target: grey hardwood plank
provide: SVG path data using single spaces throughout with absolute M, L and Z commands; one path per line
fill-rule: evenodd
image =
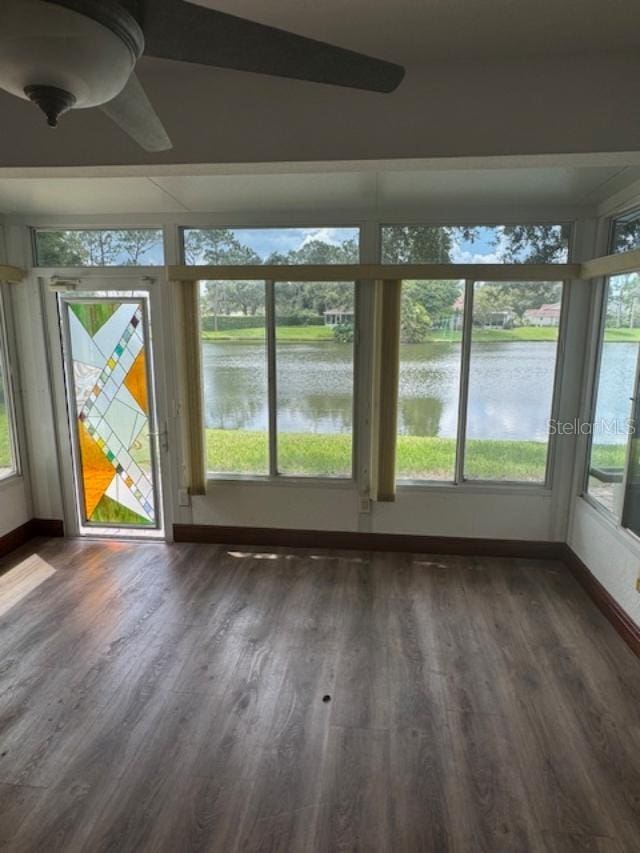
M 447 717 L 443 715 L 434 718 L 431 730 L 391 729 L 389 737 L 389 790 L 394 793 L 389 799 L 391 849 L 410 853 L 417 850 L 449 851 L 454 847 L 454 826 L 460 819 L 457 810 L 457 786 L 451 734 Z
M 323 804 L 318 813 L 315 830 L 314 850 L 362 850 L 389 851 L 393 849 L 392 822 L 389 793 L 390 773 L 390 736 L 388 731 L 337 727 L 332 727 L 329 736 L 326 767 L 323 776 Z
M 0 845 L 15 851 L 67 850 L 417 850 L 636 851 L 640 828 L 640 667 L 564 568 L 549 562 L 327 551 L 50 540 L 36 543 L 0 563 L 8 571 L 34 553 L 56 571 L 12 604 L 0 621 Z
M 23 786 L 0 784 L 0 849 L 10 849 L 14 844 L 16 836 L 23 824 L 37 808 L 45 793 L 45 789 L 41 788 Z
M 545 832 L 541 835 L 545 851 L 549 853 L 624 853 L 625 848 L 614 838 L 599 836 L 588 836 L 576 834 L 560 834 Z
M 344 594 L 341 604 L 343 615 L 339 660 L 336 677 L 335 692 L 332 701 L 332 720 L 335 725 L 348 726 L 359 728 L 387 728 L 389 724 L 388 603 L 386 597 L 379 594 L 368 564 L 358 563 L 345 567 Z

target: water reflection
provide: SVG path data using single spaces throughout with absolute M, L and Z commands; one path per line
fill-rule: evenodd
M 471 359 L 468 434 L 469 438 L 543 440 L 547 438 L 555 372 L 556 346 L 555 342 L 510 342 L 474 343 Z M 352 346 L 328 342 L 324 343 L 288 343 L 278 348 L 278 424 L 281 431 L 317 433 L 349 433 L 352 429 L 353 377 Z M 459 343 L 402 344 L 400 381 L 399 432 L 404 435 L 455 437 L 457 426 L 461 347 Z M 203 353 L 206 426 L 212 428 L 266 430 L 268 422 L 265 343 L 204 342 Z M 611 382 L 601 383 L 602 413 L 617 414 L 617 377 L 628 370 L 634 358 L 635 344 L 616 343 L 611 357 L 602 363 L 610 364 Z

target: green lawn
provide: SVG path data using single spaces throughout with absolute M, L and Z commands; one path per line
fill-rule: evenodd
M 286 327 L 276 328 L 277 341 L 285 342 L 334 341 L 334 336 L 332 329 L 326 326 L 296 326 Z M 202 339 L 210 341 L 264 341 L 266 334 L 264 326 L 256 328 L 228 330 L 216 332 L 202 331 Z
M 593 445 L 591 460 L 592 467 L 608 469 L 618 469 L 623 470 L 626 462 L 626 442 L 619 444 L 599 444 Z
M 640 328 L 628 329 L 630 328 L 606 328 L 604 338 L 606 342 L 636 342 L 640 341 Z
M 478 479 L 502 479 L 537 481 L 544 479 L 546 460 L 546 444 L 541 442 L 472 440 L 467 442 L 468 475 Z M 279 437 L 279 454 L 281 470 L 285 473 L 318 476 L 344 476 L 350 474 L 351 435 L 345 434 L 281 433 Z M 206 434 L 208 469 L 220 473 L 265 474 L 268 470 L 266 433 L 256 431 L 230 431 L 207 429 Z M 399 436 L 397 450 L 397 472 L 400 479 L 452 479 L 456 440 L 428 437 Z
M 559 330 L 552 328 L 523 327 L 509 330 L 474 329 L 473 340 L 477 342 L 508 341 L 555 341 Z M 276 328 L 278 342 L 313 342 L 334 341 L 333 329 L 327 326 L 285 326 Z M 202 339 L 209 341 L 261 341 L 265 339 L 265 328 L 263 326 L 256 328 L 227 330 L 218 332 L 202 331 Z M 428 332 L 427 342 L 461 342 L 462 331 L 452 331 L 435 329 Z M 640 340 L 640 329 L 632 331 L 639 334 L 636 339 Z M 630 330 L 614 330 L 612 331 L 625 333 Z M 627 340 L 632 338 L 619 338 Z
M 9 434 L 8 418 L 4 406 L 0 406 L 0 468 L 11 468 L 13 464 L 12 459 Z

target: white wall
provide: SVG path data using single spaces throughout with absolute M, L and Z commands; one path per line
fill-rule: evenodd
M 600 582 L 635 622 L 640 626 L 640 595 L 636 588 L 636 582 L 640 574 L 640 541 L 627 531 L 617 526 L 614 520 L 602 513 L 580 496 L 576 501 L 568 542 L 570 546 Z
M 15 332 L 15 359 L 18 366 L 23 433 L 21 439 L 23 461 L 25 501 L 29 504 L 30 517 L 46 519 L 63 519 L 55 427 L 53 416 L 49 374 L 49 359 L 47 355 L 41 302 L 37 282 L 33 279 L 27 279 L 11 287 L 11 303 Z M 26 269 L 31 264 L 29 232 L 24 228 L 6 227 L 7 258 L 11 263 Z
M 15 477 L 5 481 L 0 481 L 0 536 L 7 534 L 27 522 L 32 516 L 30 508 L 28 490 L 22 477 Z
M 297 529 L 352 531 L 440 536 L 539 540 L 544 541 L 559 537 L 554 518 L 552 493 L 541 489 L 519 490 L 506 487 L 501 488 L 467 487 L 400 488 L 395 503 L 371 505 L 371 513 L 360 513 L 358 493 L 355 487 L 327 487 L 295 484 L 279 486 L 256 485 L 252 486 L 228 483 L 218 485 L 210 484 L 207 496 L 193 499 L 192 523 L 237 526 L 273 527 Z
M 619 525 L 614 517 L 604 509 L 595 506 L 583 493 L 589 449 L 588 438 L 584 435 L 577 439 L 570 501 L 570 516 L 567 533 L 567 542 L 596 578 L 636 623 L 640 625 L 640 595 L 636 589 L 636 581 L 640 572 L 640 540 Z M 584 317 L 584 331 L 581 349 L 584 367 L 580 390 L 579 417 L 583 423 L 591 422 L 593 395 L 597 372 L 601 308 L 605 290 L 605 281 L 599 280 L 592 283 L 588 316 Z M 607 217 L 638 207 L 640 199 L 624 193 L 621 198 L 623 205 L 617 208 L 606 203 L 600 211 L 602 215 L 594 242 L 597 254 L 606 254 L 609 231 Z
M 32 517 L 30 501 L 30 490 L 28 482 L 28 467 L 24 436 L 22 428 L 23 423 L 21 402 L 22 392 L 21 374 L 19 368 L 19 359 L 16 352 L 15 317 L 14 306 L 15 286 L 11 286 L 0 284 L 0 298 L 4 305 L 8 341 L 7 341 L 13 376 L 13 387 L 17 411 L 16 424 L 19 433 L 16 437 L 21 451 L 22 461 L 22 470 L 20 476 L 15 476 L 0 481 L 0 537 L 27 522 Z M 0 263 L 6 259 L 6 243 L 4 230 L 0 224 Z

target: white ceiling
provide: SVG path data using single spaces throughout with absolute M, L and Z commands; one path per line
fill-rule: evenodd
M 233 14 L 399 62 L 415 64 L 444 59 L 492 58 L 512 56 L 541 56 L 594 51 L 619 51 L 640 46 L 639 8 L 637 0 L 491 0 L 268 0 L 194 0 L 198 4 Z
M 217 213 L 224 214 L 287 214 L 299 211 L 341 211 L 380 216 L 386 211 L 436 211 L 449 205 L 470 208 L 517 205 L 593 206 L 640 178 L 640 167 L 614 165 L 523 168 L 401 168 L 396 168 L 354 171 L 325 169 L 317 171 L 241 174 L 159 175 L 146 177 L 68 177 L 0 178 L 0 213 L 12 216 L 81 216 L 123 214 Z

